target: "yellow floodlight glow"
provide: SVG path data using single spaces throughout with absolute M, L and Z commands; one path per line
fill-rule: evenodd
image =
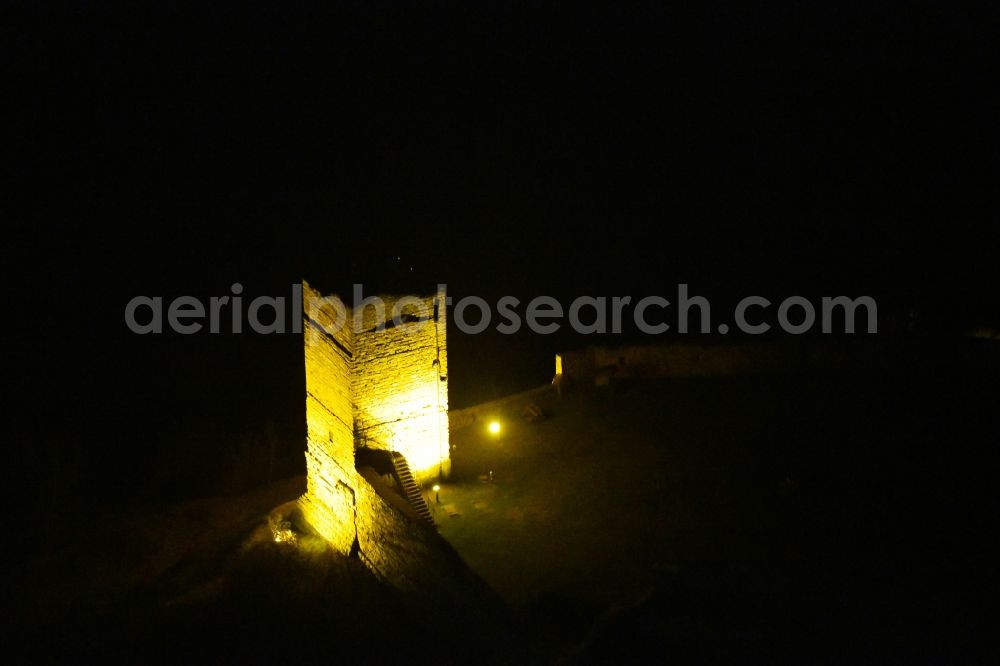
M 501 429 L 501 426 L 499 422 L 494 420 L 489 423 L 488 428 L 489 432 L 495 435 L 499 433 Z
M 434 484 L 432 488 L 433 491 L 435 492 L 439 492 L 441 487 L 440 486 L 439 484 Z

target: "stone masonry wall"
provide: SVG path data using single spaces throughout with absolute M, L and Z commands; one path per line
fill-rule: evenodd
M 442 440 L 447 457 L 447 386 L 436 372 L 438 367 L 446 368 L 443 340 L 443 315 L 436 323 L 432 317 L 414 324 L 424 326 L 408 339 L 400 329 L 354 331 L 348 308 L 327 298 L 328 306 L 318 309 L 309 305 L 323 302 L 320 294 L 303 282 L 307 438 L 307 493 L 300 498 L 299 507 L 306 522 L 340 552 L 357 555 L 378 575 L 398 587 L 416 589 L 427 583 L 427 576 L 442 576 L 454 566 L 450 550 L 434 530 L 394 507 L 385 494 L 393 490 L 373 486 L 355 468 L 355 442 L 377 443 L 363 436 L 357 424 L 378 424 L 380 436 L 388 437 L 404 455 L 425 456 L 418 443 L 431 441 L 436 473 L 438 445 Z M 398 414 L 403 418 L 385 423 L 377 420 Z M 440 418 L 444 418 L 444 433 L 440 432 Z M 433 306 L 434 296 L 424 299 Z
M 380 296 L 385 305 L 384 318 L 372 305 L 355 314 L 360 320 L 355 337 L 355 369 L 351 389 L 355 399 L 355 429 L 361 444 L 373 448 L 400 451 L 406 458 L 419 482 L 449 474 L 448 407 L 446 329 L 444 293 L 421 298 Z M 392 325 L 393 310 L 398 307 L 403 325 Z
M 803 339 L 767 340 L 748 342 L 677 342 L 670 344 L 609 348 L 595 347 L 561 353 L 563 374 L 576 383 L 601 385 L 621 380 L 725 376 L 767 373 L 791 373 L 813 371 L 845 371 L 851 369 L 866 369 L 870 371 L 882 366 L 894 348 L 906 345 L 871 337 L 860 336 L 852 339 Z
M 462 409 L 449 411 L 448 415 L 450 432 L 454 432 L 461 429 L 474 426 L 484 427 L 493 419 L 500 419 L 505 420 L 522 418 L 526 407 L 533 405 L 546 409 L 550 409 L 556 397 L 556 390 L 551 384 L 547 384 L 515 394 L 505 396 L 495 400 L 482 403 Z
M 353 369 L 353 344 L 351 326 L 336 326 L 337 315 L 332 307 L 310 308 L 307 304 L 303 322 L 306 386 L 307 449 L 307 492 L 299 502 L 308 523 L 340 552 L 349 552 L 355 537 L 353 517 L 355 511 L 357 482 L 354 459 L 353 403 L 350 393 L 350 380 Z M 320 302 L 321 295 L 303 282 L 303 304 Z

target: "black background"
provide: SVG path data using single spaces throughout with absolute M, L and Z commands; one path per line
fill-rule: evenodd
M 954 335 L 996 321 L 995 123 L 993 15 L 953 3 L 754 3 L 536 6 L 492 3 L 436 3 L 418 8 L 367 2 L 320 9 L 320 4 L 220 5 L 196 10 L 167 2 L 145 7 L 68 5 L 8 14 L 5 59 L 8 72 L 5 224 L 12 393 L 32 404 L 8 424 L 25 447 L 82 460 L 72 473 L 81 498 L 141 495 L 147 482 L 129 474 L 180 440 L 214 441 L 275 423 L 296 466 L 304 443 L 301 339 L 291 335 L 132 335 L 124 325 L 124 305 L 135 295 L 225 295 L 234 281 L 244 285 L 244 297 L 289 295 L 291 283 L 306 279 L 324 291 L 348 294 L 353 282 L 375 291 L 425 292 L 445 281 L 454 296 L 672 295 L 682 281 L 721 309 L 743 295 L 873 295 L 884 318 L 917 310 L 927 330 Z M 554 351 L 593 342 L 573 335 L 465 336 L 451 332 L 451 403 L 462 406 L 549 381 Z

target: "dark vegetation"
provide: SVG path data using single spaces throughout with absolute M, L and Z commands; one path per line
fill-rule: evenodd
M 10 570 L 11 631 L 17 650 L 40 658 L 142 661 L 214 660 L 463 663 L 471 660 L 516 663 L 577 659 L 584 663 L 684 660 L 873 661 L 976 661 L 991 653 L 989 615 L 995 596 L 995 482 L 1000 392 L 994 374 L 972 363 L 961 366 L 910 357 L 886 371 L 685 379 L 569 391 L 537 422 L 507 418 L 497 439 L 479 425 L 454 433 L 454 474 L 433 506 L 441 533 L 509 606 L 509 614 L 487 601 L 455 606 L 433 593 L 408 596 L 382 584 L 355 561 L 333 553 L 315 538 L 301 537 L 298 546 L 273 543 L 265 516 L 304 490 L 301 476 L 260 486 L 240 493 L 79 513 L 49 533 L 30 523 L 23 532 L 28 563 Z M 490 468 L 496 472 L 492 484 L 479 478 Z
M 993 566 L 994 484 L 1000 393 L 994 376 L 978 370 L 932 369 L 934 359 L 912 359 L 889 372 L 691 379 L 577 392 L 556 403 L 547 422 L 509 422 L 499 439 L 476 427 L 454 436 L 456 481 L 443 489 L 442 532 L 460 552 L 547 639 L 579 651 L 585 661 L 631 661 L 638 658 L 856 660 L 975 659 L 988 649 L 988 609 L 997 586 Z M 487 468 L 496 468 L 493 484 L 478 479 Z
M 37 660 L 145 663 L 238 662 L 263 663 L 395 663 L 406 661 L 452 663 L 508 661 L 523 656 L 523 650 L 509 640 L 512 622 L 502 606 L 470 584 L 463 605 L 435 589 L 419 594 L 402 592 L 381 582 L 358 560 L 331 551 L 324 540 L 302 533 L 295 544 L 274 542 L 268 511 L 305 491 L 303 477 L 293 477 L 238 496 L 138 507 L 129 512 L 97 516 L 64 532 L 9 582 L 16 612 L 10 619 L 7 643 L 11 653 Z M 503 654 L 487 651 L 496 644 L 508 645 Z

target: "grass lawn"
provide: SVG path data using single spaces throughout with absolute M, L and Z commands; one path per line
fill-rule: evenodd
M 442 533 L 471 565 L 541 633 L 579 640 L 590 631 L 587 654 L 627 658 L 629 646 L 676 655 L 750 656 L 961 654 L 977 630 L 968 618 L 986 596 L 979 582 L 989 569 L 981 537 L 969 528 L 986 517 L 988 435 L 997 431 L 991 414 L 997 391 L 964 377 L 771 377 L 677 380 L 658 385 L 565 396 L 544 422 L 506 421 L 498 437 L 479 425 L 452 433 L 454 477 L 442 487 L 435 517 Z M 492 483 L 481 478 L 491 467 L 496 473 Z
M 11 576 L 9 599 L 21 603 L 10 633 L 36 654 L 171 663 L 192 659 L 375 662 L 411 659 L 419 663 L 635 662 L 760 660 L 825 661 L 981 661 L 992 632 L 988 622 L 995 595 L 995 479 L 1000 389 L 991 378 L 973 373 L 902 369 L 893 375 L 735 377 L 682 380 L 565 394 L 540 422 L 507 418 L 497 436 L 480 424 L 452 432 L 453 474 L 432 506 L 441 533 L 512 609 L 512 614 L 492 603 L 428 612 L 428 598 L 407 598 L 379 582 L 356 560 L 334 553 L 316 538 L 297 549 L 274 543 L 262 521 L 270 510 L 304 491 L 303 477 L 283 480 L 244 494 L 133 508 L 112 515 L 81 516 Z

